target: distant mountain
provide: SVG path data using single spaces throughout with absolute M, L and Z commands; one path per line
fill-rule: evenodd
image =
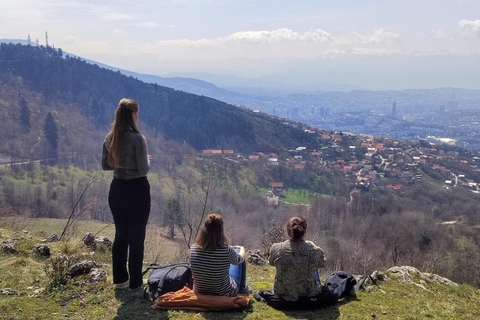
M 66 55 L 84 60 L 89 63 L 109 70 L 118 71 L 124 75 L 131 76 L 147 83 L 157 84 L 161 86 L 167 87 L 186 92 L 211 97 L 226 102 L 234 101 L 235 100 L 228 97 L 242 96 L 242 93 L 233 92 L 219 87 L 212 83 L 190 77 L 181 77 L 179 76 L 163 77 L 155 75 L 139 73 L 115 67 L 89 59 L 84 58 L 68 52 L 63 52 L 66 57 Z M 27 40 L 13 39 L 0 39 L 0 43 L 7 43 L 27 45 L 29 44 Z M 29 43 L 34 45 L 34 42 Z
M 168 76 L 183 77 L 201 79 L 215 84 L 220 87 L 236 92 L 254 95 L 279 95 L 283 96 L 295 93 L 302 93 L 307 94 L 322 91 L 337 91 L 341 92 L 355 90 L 361 90 L 362 88 L 345 84 L 321 83 L 313 83 L 309 85 L 293 85 L 290 83 L 279 82 L 275 76 L 257 79 L 252 79 L 222 74 L 199 73 L 187 73 L 171 73 L 166 75 Z
M 141 120 L 148 125 L 154 134 L 159 133 L 168 138 L 187 143 L 196 149 L 233 149 L 245 152 L 259 151 L 278 152 L 299 146 L 316 147 L 318 142 L 300 129 L 285 125 L 280 121 L 260 116 L 214 99 L 184 92 L 158 85 L 146 83 L 129 76 L 88 63 L 78 57 L 66 56 L 61 49 L 39 46 L 0 43 L 0 80 L 12 86 L 19 79 L 32 90 L 41 93 L 48 99 L 63 101 L 78 109 L 84 117 L 88 118 L 103 130 L 109 125 L 118 100 L 123 97 L 130 97 L 139 101 L 141 106 Z

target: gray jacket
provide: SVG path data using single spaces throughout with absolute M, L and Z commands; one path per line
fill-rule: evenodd
M 120 159 L 121 167 L 117 168 L 111 167 L 108 163 L 108 145 L 109 135 L 107 135 L 103 143 L 102 160 L 102 170 L 113 170 L 115 178 L 123 180 L 130 180 L 146 176 L 150 167 L 150 163 L 148 157 L 148 150 L 145 137 L 141 134 L 128 130 L 123 133 L 121 140 L 121 157 Z

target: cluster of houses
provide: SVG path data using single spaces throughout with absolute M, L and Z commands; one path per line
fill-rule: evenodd
M 403 191 L 404 185 L 421 182 L 423 173 L 421 167 L 427 167 L 444 176 L 446 188 L 455 187 L 464 187 L 477 193 L 480 188 L 480 184 L 465 176 L 465 172 L 453 172 L 448 168 L 455 164 L 455 168 L 468 168 L 474 172 L 480 172 L 480 158 L 473 155 L 468 158 L 462 158 L 456 150 L 450 146 L 441 144 L 436 145 L 429 143 L 413 142 L 400 139 L 355 135 L 312 128 L 300 123 L 284 120 L 287 124 L 301 129 L 308 134 L 314 135 L 323 147 L 318 150 L 309 150 L 305 147 L 300 146 L 288 151 L 288 156 L 283 156 L 281 160 L 277 154 L 258 152 L 246 155 L 236 153 L 232 150 L 203 150 L 203 155 L 221 155 L 228 158 L 246 161 L 257 161 L 261 159 L 266 159 L 266 164 L 270 166 L 285 164 L 296 170 L 304 170 L 307 165 L 313 168 L 327 168 L 342 172 L 348 180 L 354 182 L 355 186 L 351 192 L 352 194 L 366 192 L 372 188 L 382 188 L 396 192 Z M 283 187 L 283 182 L 273 182 L 272 185 L 271 196 L 277 196 Z

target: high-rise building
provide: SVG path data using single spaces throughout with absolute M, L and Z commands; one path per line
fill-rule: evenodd
M 394 118 L 398 117 L 397 116 L 397 110 L 396 101 L 394 101 L 392 106 L 391 115 Z
M 330 109 L 328 108 L 321 108 L 320 111 L 320 115 L 323 117 L 328 117 L 330 112 Z

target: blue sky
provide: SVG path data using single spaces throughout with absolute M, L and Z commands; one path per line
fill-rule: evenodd
M 480 1 L 476 0 L 382 0 L 279 1 L 245 0 L 238 1 L 222 0 L 117 1 L 31 0 L 1 1 L 0 39 L 26 39 L 29 33 L 34 42 L 38 37 L 40 44 L 45 44 L 45 30 L 49 35 L 49 44 L 85 58 L 132 71 L 160 75 L 165 75 L 173 72 L 182 73 L 204 72 L 275 81 L 285 84 L 306 85 L 329 83 L 347 84 L 369 89 L 395 89 L 449 87 L 480 88 Z

